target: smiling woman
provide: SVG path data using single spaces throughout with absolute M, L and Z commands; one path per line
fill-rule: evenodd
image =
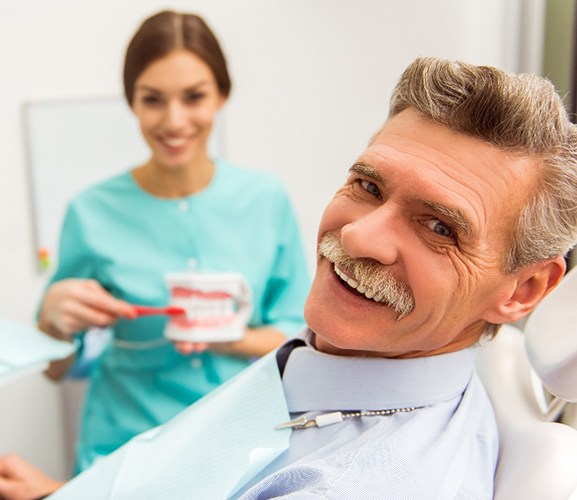
M 214 166 L 206 154 L 206 146 L 216 115 L 230 94 L 231 84 L 225 59 L 217 40 L 202 19 L 197 16 L 164 12 L 146 21 L 130 43 L 127 50 L 124 77 L 125 96 L 139 122 L 142 133 L 152 152 L 149 162 L 133 172 L 135 179 L 149 193 L 164 197 L 179 197 L 189 195 L 204 189 L 212 178 Z M 194 175 L 185 166 L 195 164 Z
M 132 108 L 139 122 L 142 133 L 153 154 L 148 162 L 133 172 L 136 181 L 149 193 L 165 197 L 181 197 L 198 192 L 208 185 L 214 173 L 214 165 L 204 152 L 217 113 L 226 100 L 217 87 L 216 81 L 208 65 L 199 57 L 189 51 L 178 49 L 149 65 L 137 79 Z M 195 163 L 194 175 L 185 167 Z
M 125 95 L 151 153 L 143 165 L 91 187 L 72 200 L 68 208 L 62 232 L 57 269 L 48 286 L 40 308 L 39 325 L 49 336 L 70 339 L 73 335 L 82 346 L 83 332 L 92 327 L 111 327 L 112 339 L 92 370 L 77 448 L 77 472 L 84 469 L 100 456 L 110 453 L 135 435 L 164 422 L 248 366 L 252 359 L 267 353 L 303 327 L 302 311 L 309 279 L 296 218 L 284 187 L 271 175 L 241 168 L 209 155 L 207 146 L 215 118 L 229 96 L 231 85 L 226 62 L 219 43 L 204 21 L 196 15 L 165 11 L 146 19 L 127 48 L 124 72 Z M 166 316 L 137 316 L 133 304 L 160 307 L 170 302 L 165 279 L 166 273 L 186 271 L 192 258 L 198 272 L 237 273 L 249 284 L 254 308 L 241 340 L 230 342 L 196 343 L 184 342 L 170 343 L 165 336 Z M 55 379 L 77 366 L 72 359 L 50 368 Z

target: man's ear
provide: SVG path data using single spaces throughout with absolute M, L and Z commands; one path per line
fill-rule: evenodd
M 516 277 L 513 287 L 500 303 L 493 309 L 485 319 L 490 322 L 498 324 L 514 322 L 522 318 L 534 309 L 537 305 L 552 289 L 556 287 L 563 277 L 566 269 L 566 264 L 563 256 L 539 262 L 518 270 L 514 273 Z

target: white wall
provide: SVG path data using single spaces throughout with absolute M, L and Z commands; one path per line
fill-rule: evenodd
M 31 201 L 23 140 L 22 103 L 31 100 L 112 95 L 121 93 L 120 75 L 124 46 L 142 18 L 163 7 L 192 10 L 204 15 L 223 43 L 234 81 L 234 92 L 225 112 L 225 146 L 230 160 L 249 166 L 274 171 L 283 178 L 290 191 L 299 216 L 312 267 L 316 226 L 325 203 L 344 179 L 348 167 L 386 116 L 389 94 L 401 70 L 417 55 L 435 55 L 497 65 L 509 70 L 518 70 L 521 0 L 254 0 L 250 1 L 218 0 L 175 1 L 169 4 L 155 0 L 100 0 L 94 3 L 75 0 L 5 0 L 0 3 L 0 134 L 3 154 L 0 164 L 0 315 L 30 324 L 46 276 L 37 272 L 34 255 Z M 19 381 L 16 387 L 0 388 L 0 452 L 16 450 L 54 474 L 64 475 L 59 390 L 38 376 Z M 78 168 L 82 168 L 83 158 L 78 157 Z

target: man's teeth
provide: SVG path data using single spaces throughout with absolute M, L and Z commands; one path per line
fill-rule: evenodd
M 356 290 L 367 298 L 369 299 L 373 299 L 375 295 L 375 292 L 367 290 L 365 286 L 358 283 L 357 281 L 343 273 L 341 270 L 334 266 L 335 273 L 352 288 Z

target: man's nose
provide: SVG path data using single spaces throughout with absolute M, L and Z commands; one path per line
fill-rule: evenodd
M 397 262 L 399 257 L 399 249 L 403 234 L 401 218 L 394 205 L 385 204 L 360 215 L 341 229 L 341 237 L 343 248 L 348 255 L 355 258 L 369 258 L 377 261 L 384 265 L 391 265 Z

